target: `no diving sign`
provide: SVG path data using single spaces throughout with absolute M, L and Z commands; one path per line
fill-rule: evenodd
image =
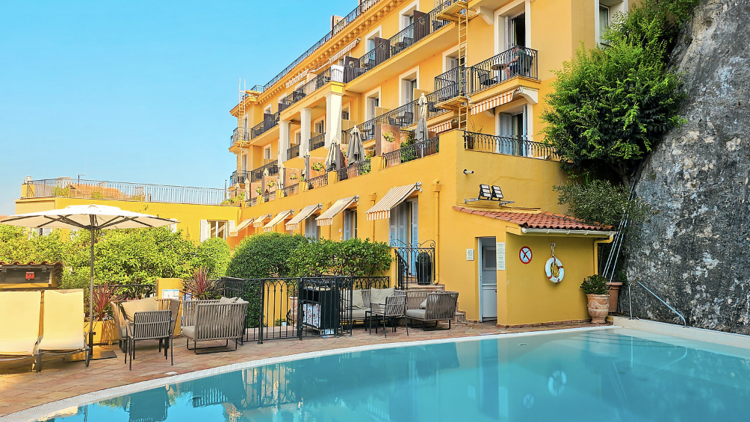
M 525 246 L 520 249 L 519 254 L 519 258 L 521 262 L 525 264 L 529 264 L 531 262 L 532 258 L 532 251 L 529 247 Z

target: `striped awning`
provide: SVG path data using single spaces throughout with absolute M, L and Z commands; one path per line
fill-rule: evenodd
M 309 71 L 310 70 L 306 69 L 305 70 L 290 80 L 285 84 L 286 88 L 288 88 L 300 81 L 307 76 L 307 75 Z
M 439 134 L 440 133 L 451 129 L 452 127 L 452 122 L 453 121 L 449 120 L 448 121 L 432 126 L 428 128 L 428 132 L 434 132 Z
M 268 232 L 272 231 L 274 227 L 282 222 L 289 216 L 293 213 L 293 210 L 287 210 L 281 212 L 274 217 L 269 223 L 264 226 L 264 232 Z
M 322 208 L 322 204 L 317 204 L 311 205 L 305 207 L 289 221 L 286 225 L 286 230 L 294 230 L 298 229 L 301 222 L 309 217 L 313 214 L 318 210 Z
M 471 116 L 479 113 L 496 107 L 507 103 L 513 100 L 514 95 L 519 89 L 514 89 L 485 100 L 471 106 Z
M 352 204 L 358 201 L 358 196 L 354 196 L 337 200 L 333 205 L 320 216 L 316 218 L 317 224 L 319 226 L 325 226 L 332 225 L 332 221 L 335 216 L 342 211 L 347 208 Z
M 259 227 L 263 227 L 264 225 L 265 220 L 272 218 L 272 214 L 267 214 L 269 215 L 265 215 L 258 217 L 254 218 L 253 226 L 257 228 Z
M 341 50 L 326 60 L 323 65 L 311 71 L 314 73 L 321 70 L 327 66 L 335 62 L 340 58 L 348 53 L 357 46 L 360 41 L 360 38 L 357 38 Z
M 254 218 L 250 218 L 250 219 L 243 220 L 238 226 L 236 226 L 234 230 L 230 231 L 229 236 L 234 237 L 238 236 L 239 231 L 243 230 L 244 229 L 250 225 L 254 220 Z
M 366 212 L 368 220 L 385 219 L 389 218 L 391 209 L 392 209 L 401 203 L 416 190 L 421 190 L 421 182 L 416 182 L 418 183 L 392 188 L 388 192 L 382 199 Z

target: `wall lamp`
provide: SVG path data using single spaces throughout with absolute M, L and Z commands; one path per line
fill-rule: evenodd
M 474 171 L 472 170 L 465 169 L 464 168 L 463 173 L 467 175 L 470 174 L 474 174 Z

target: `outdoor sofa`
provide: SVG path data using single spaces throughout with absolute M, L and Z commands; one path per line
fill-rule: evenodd
M 411 290 L 407 291 L 406 318 L 413 320 L 421 321 L 424 329 L 427 322 L 434 322 L 436 328 L 439 321 L 448 321 L 448 329 L 450 329 L 452 320 L 454 319 L 457 306 L 458 292 L 444 291 Z
M 216 347 L 197 348 L 197 342 L 219 340 L 225 340 L 224 349 L 228 346 L 229 339 L 235 341 L 235 351 L 237 348 L 237 344 L 244 334 L 248 306 L 248 302 L 238 298 L 223 298 L 216 300 L 192 300 L 184 302 L 182 333 L 187 339 L 187 348 L 197 354 L 199 350 L 207 350 L 216 349 Z M 189 346 L 191 339 L 194 345 L 192 349 Z

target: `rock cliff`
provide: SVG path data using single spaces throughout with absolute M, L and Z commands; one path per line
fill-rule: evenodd
M 750 334 L 750 0 L 704 0 L 696 10 L 689 27 L 684 30 L 673 53 L 673 63 L 682 74 L 688 96 L 680 113 L 688 122 L 669 133 L 645 162 L 635 189 L 638 195 L 653 206 L 656 212 L 649 221 L 641 226 L 637 239 L 629 239 L 624 265 L 629 280 L 640 280 L 685 315 L 691 326 Z M 639 287 L 633 286 L 633 312 L 640 317 L 672 322 L 679 322 L 674 314 Z M 620 309 L 627 311 L 627 291 L 620 302 Z

